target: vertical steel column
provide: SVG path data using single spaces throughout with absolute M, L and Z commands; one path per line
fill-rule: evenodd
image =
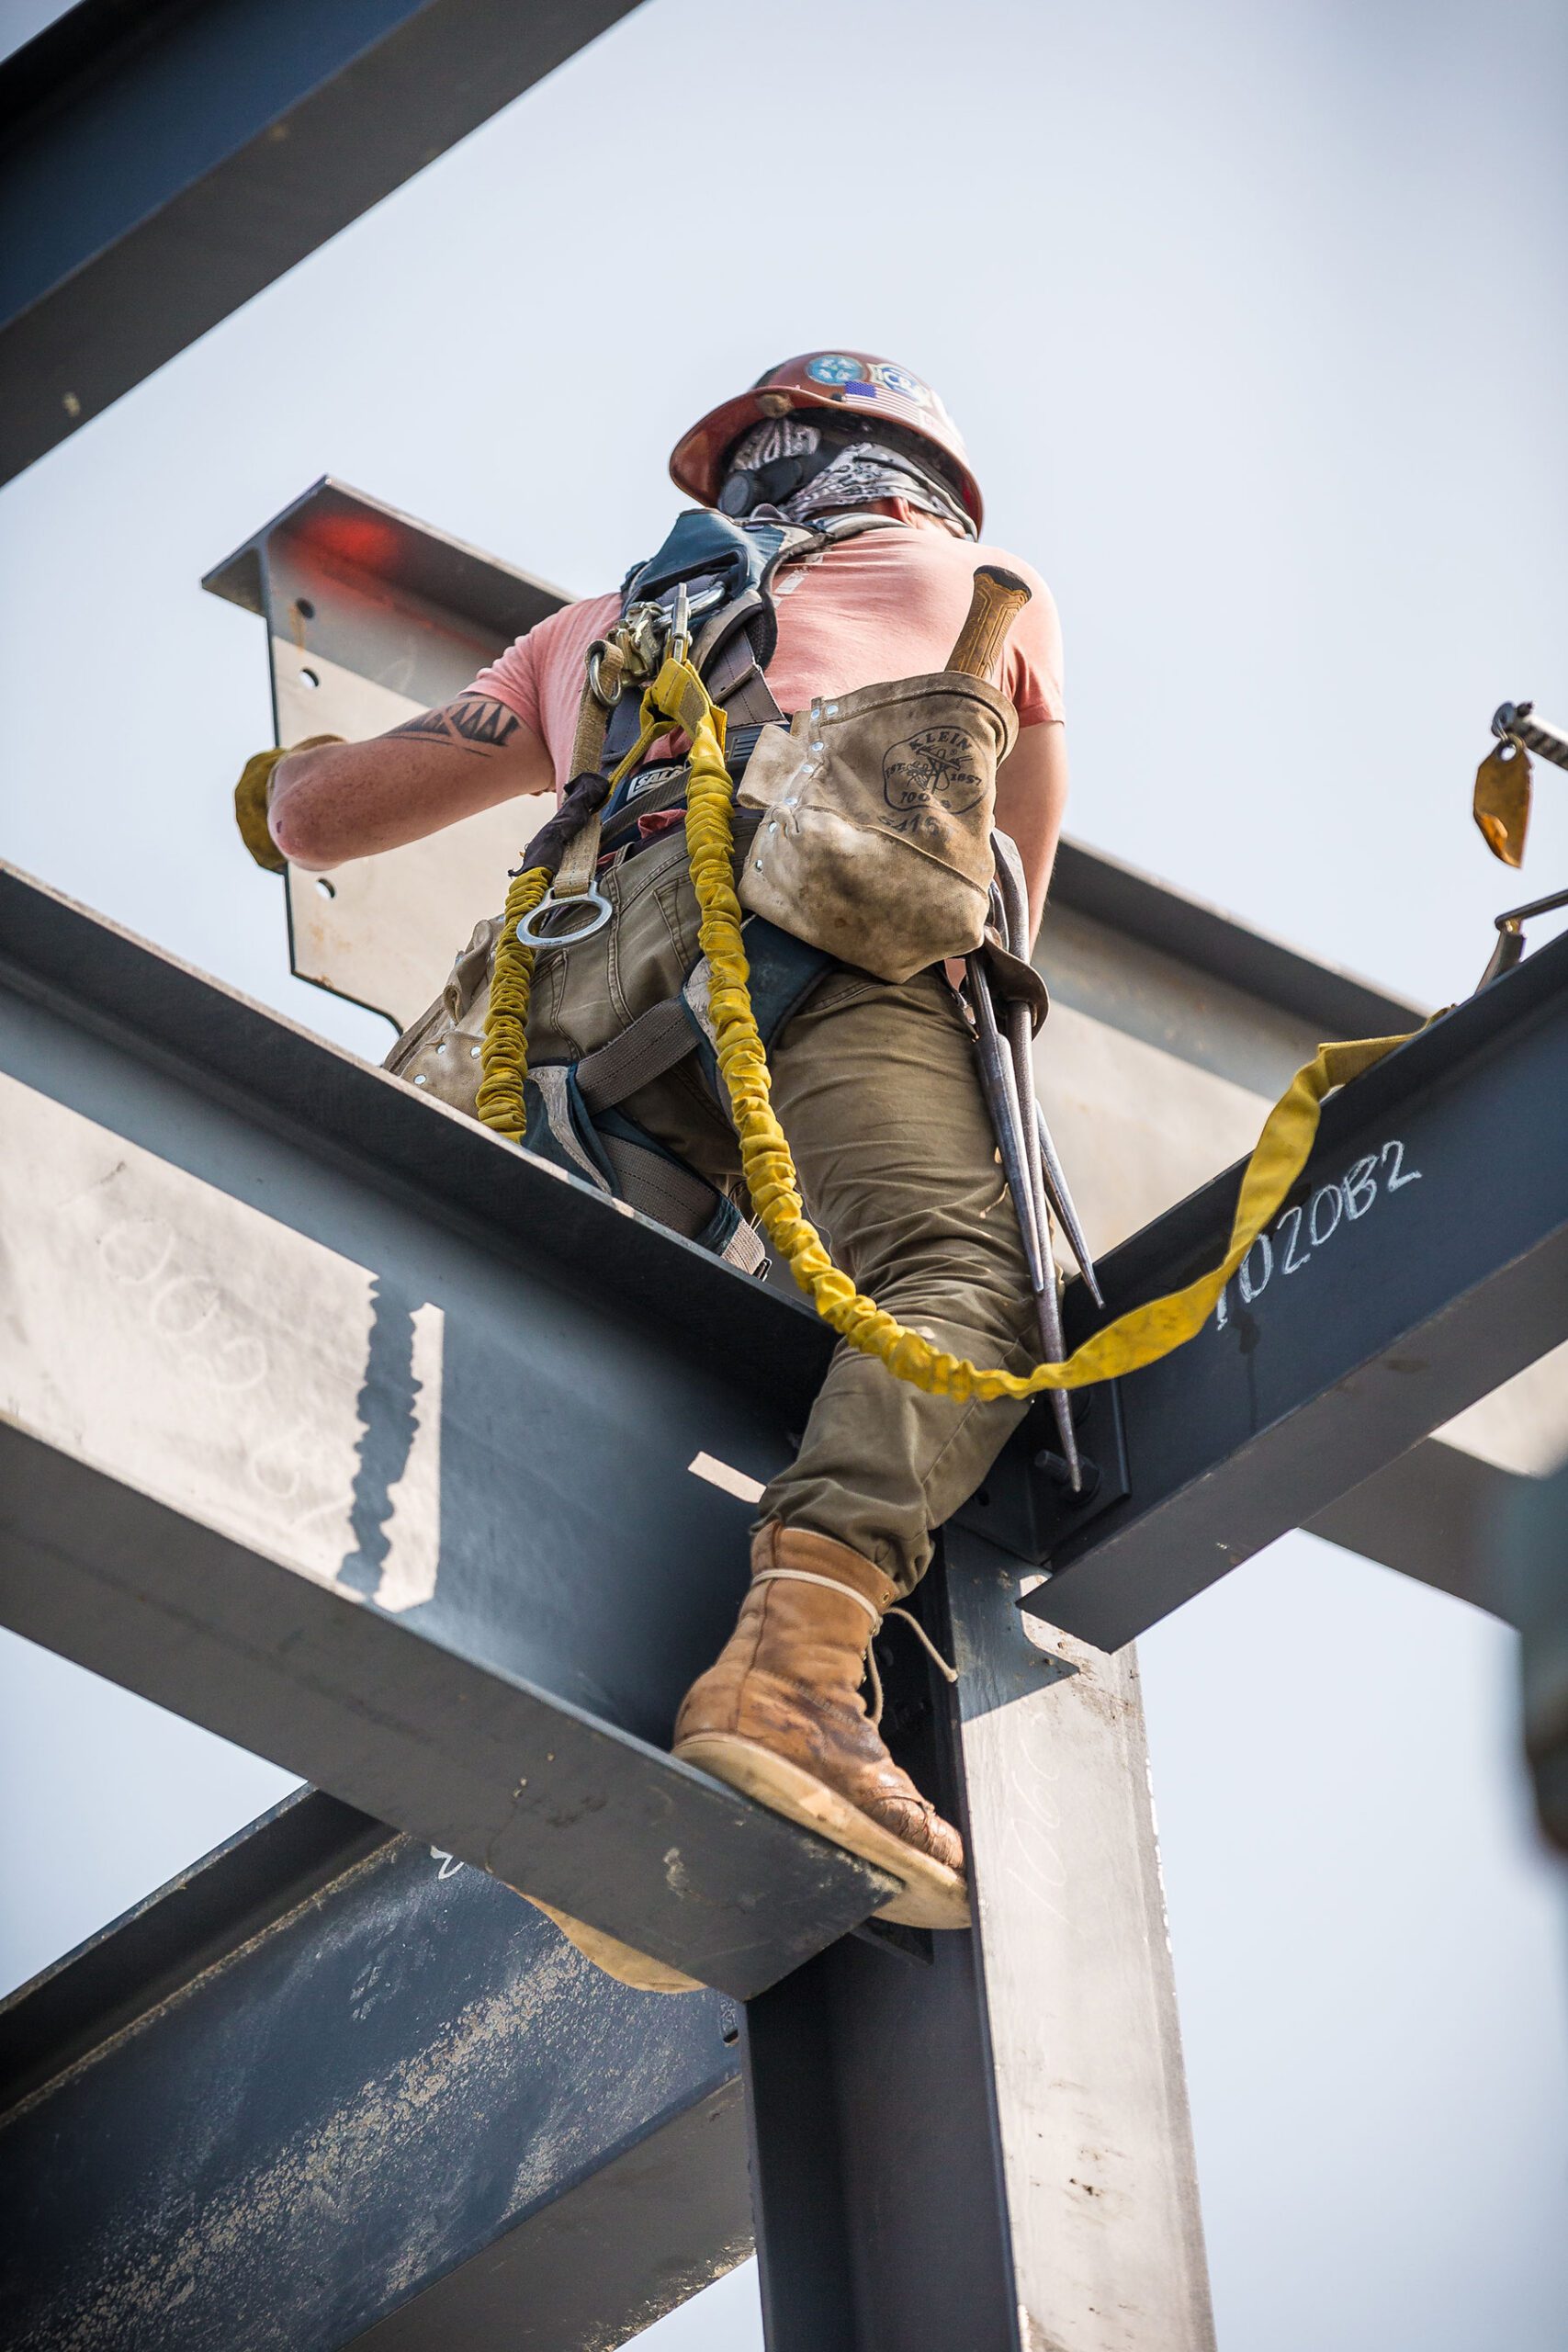
M 1132 1650 L 1110 1657 L 1018 1614 L 1021 1584 L 1038 1579 L 980 1537 L 955 1527 L 947 1535 L 947 1600 L 953 1625 L 969 1848 L 1009 2209 L 1021 2352 L 1213 2352 L 1213 2330 L 1137 1668 Z
M 769 2352 L 1213 2352 L 1213 2327 L 1134 1662 L 1028 1629 L 1016 1610 L 1021 1566 L 979 1535 L 953 1526 L 945 1534 L 946 1571 L 921 1597 L 934 1630 L 949 1634 L 961 1671 L 955 1707 L 932 1695 L 923 1661 L 885 1644 L 890 1745 L 927 1788 L 964 1817 L 977 1918 L 973 1935 L 890 1938 L 872 1929 L 840 1943 L 747 2006 L 746 2061 L 757 2232 Z
M 754 2213 L 768 2352 L 1020 2352 L 1001 2147 L 976 1938 L 874 1928 L 841 1940 L 747 2006 L 744 2045 Z M 962 1817 L 962 1767 L 952 1707 L 915 1644 L 897 1630 L 878 1646 L 886 1694 L 883 1729 L 896 1756 L 953 1818 Z M 940 1575 L 932 1572 L 915 1604 L 940 1642 L 945 1636 Z
M 1521 1668 L 1525 1751 L 1532 1771 L 1541 1828 L 1557 1847 L 1568 1853 L 1568 1465 L 1549 1478 L 1519 1482 L 1510 1509 L 1492 1534 L 1493 1574 L 1508 1599 L 1510 1614 L 1522 1632 Z

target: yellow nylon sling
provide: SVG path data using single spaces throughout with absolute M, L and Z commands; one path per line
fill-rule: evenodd
M 748 1192 L 767 1236 L 820 1315 L 848 1343 L 926 1393 L 963 1399 L 1026 1399 L 1051 1389 L 1073 1389 L 1128 1374 L 1165 1356 L 1196 1335 L 1254 1242 L 1279 1211 L 1310 1156 L 1324 1096 L 1367 1069 L 1406 1039 L 1402 1036 L 1323 1045 L 1271 1110 L 1243 1176 L 1226 1254 L 1217 1267 L 1177 1292 L 1127 1311 L 1058 1364 L 1042 1364 L 1026 1375 L 984 1367 L 938 1348 L 864 1296 L 834 1263 L 805 1213 L 788 1143 L 772 1109 L 766 1055 L 751 1011 L 739 905 L 733 881 L 732 784 L 724 760 L 725 720 L 688 662 L 668 660 L 643 696 L 642 744 L 672 723 L 692 738 L 685 841 L 701 919 L 700 940 L 711 972 L 710 1015 Z M 482 1057 L 479 1117 L 504 1134 L 523 1134 L 526 1006 L 534 955 L 513 938 L 516 920 L 543 899 L 549 877 L 538 867 L 518 876 L 508 896 L 504 934 L 498 944 Z

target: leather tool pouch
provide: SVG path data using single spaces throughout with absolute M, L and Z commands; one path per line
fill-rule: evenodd
M 739 875 L 739 896 L 744 908 L 853 967 L 896 983 L 946 957 L 968 954 L 982 943 L 994 866 L 991 845 L 997 769 L 1017 739 L 1017 713 L 997 688 L 958 673 L 940 673 L 815 700 L 784 729 L 764 729 L 740 782 L 739 806 L 763 811 Z

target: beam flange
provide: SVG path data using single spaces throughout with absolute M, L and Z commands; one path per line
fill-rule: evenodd
M 0 361 L 8 389 L 0 439 L 0 481 L 19 472 L 630 11 L 630 0 L 82 0 L 0 65 L 0 206 L 9 228 L 0 256 Z
M 694 1976 L 745 1998 L 869 1915 L 891 1890 L 878 1873 L 674 1761 L 664 1752 L 682 1691 L 719 1649 L 746 1580 L 748 1506 L 705 1470 L 762 1477 L 785 1460 L 824 1349 L 813 1318 L 456 1115 L 12 877 L 0 882 L 0 926 L 16 961 L 0 979 L 0 1087 L 5 1092 L 5 1448 L 0 1502 L 6 1618 L 17 1629 Z
M 0 2007 L 0 2190 L 10 2222 L 0 2267 L 0 2334 L 8 2344 L 113 2345 L 118 2352 L 259 2352 L 286 2341 L 297 2352 L 331 2352 L 367 2340 L 389 2352 L 462 2343 L 471 2352 L 620 2342 L 744 2256 L 750 2238 L 738 2066 L 739 2011 L 719 1995 L 639 1995 L 602 1976 L 506 1889 L 313 1791 L 290 1799 Z
M 1050 1546 L 1052 1575 L 1025 1605 L 1037 1615 L 1102 1648 L 1117 1648 L 1291 1528 L 1305 1524 L 1458 1413 L 1568 1338 L 1568 936 L 1435 1023 L 1327 1102 L 1308 1170 L 1201 1333 L 1179 1351 L 1119 1383 L 1130 1493 L 1076 1530 L 1064 1521 Z M 1239 1181 L 1234 1170 L 1134 1236 L 1101 1263 L 1110 1313 L 1181 1285 L 1222 1257 Z M 1068 1335 L 1085 1336 L 1087 1301 L 1068 1292 Z

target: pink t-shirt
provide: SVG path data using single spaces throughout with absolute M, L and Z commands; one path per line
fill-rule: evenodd
M 1031 567 L 1003 550 L 960 539 L 933 519 L 902 507 L 907 526 L 865 532 L 780 571 L 775 580 L 779 642 L 767 672 L 768 685 L 785 715 L 805 707 L 813 697 L 846 693 L 865 685 L 942 670 L 968 612 L 975 569 L 987 560 L 1020 574 L 1034 592 L 1010 635 L 996 682 L 1013 703 L 1022 728 L 1063 718 L 1061 638 L 1055 605 L 1046 584 Z M 501 701 L 545 741 L 554 763 L 558 786 L 568 782 L 587 647 L 612 628 L 619 616 L 619 595 L 612 593 L 569 605 L 519 639 L 473 682 L 470 692 Z

